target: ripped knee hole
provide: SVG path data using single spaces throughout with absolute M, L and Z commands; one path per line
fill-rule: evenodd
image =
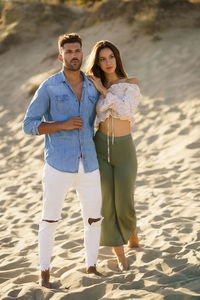
M 101 218 L 96 218 L 98 219 L 93 218 L 90 218 L 89 217 L 88 222 L 91 226 L 91 224 L 97 222 L 101 220 Z

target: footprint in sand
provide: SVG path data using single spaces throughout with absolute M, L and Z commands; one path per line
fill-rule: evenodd
M 189 144 L 185 147 L 188 149 L 200 149 L 200 142 L 195 142 L 193 143 Z

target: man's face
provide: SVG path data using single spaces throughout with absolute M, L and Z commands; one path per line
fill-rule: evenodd
M 61 53 L 59 56 L 59 58 L 62 62 L 64 67 L 69 70 L 74 71 L 75 71 L 79 70 L 82 64 L 83 54 L 81 46 L 78 42 L 74 42 L 76 43 L 65 43 L 62 48 Z

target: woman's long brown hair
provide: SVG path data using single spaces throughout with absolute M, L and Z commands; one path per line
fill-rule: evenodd
M 115 71 L 119 78 L 126 78 L 128 77 L 123 67 L 121 58 L 120 53 L 116 46 L 110 42 L 106 40 L 105 40 L 98 42 L 93 48 L 90 55 L 89 56 L 86 67 L 86 73 L 90 75 L 93 75 L 100 78 L 104 86 L 106 82 L 105 74 L 101 69 L 99 65 L 99 54 L 102 49 L 107 48 L 111 49 L 115 57 L 116 61 L 116 69 Z

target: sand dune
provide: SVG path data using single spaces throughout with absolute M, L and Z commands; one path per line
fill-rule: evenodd
M 42 191 L 41 181 L 43 162 L 43 137 L 33 137 L 25 136 L 21 129 L 23 117 L 30 100 L 29 92 L 33 91 L 38 82 L 61 67 L 56 57 L 57 36 L 51 36 L 46 44 L 42 39 L 14 47 L 0 56 L 1 73 L 0 132 L 1 141 L 0 148 L 0 208 L 1 214 L 0 259 L 0 300 L 21 299 L 26 300 L 57 299 L 116 299 L 181 300 L 200 299 L 200 219 L 199 215 L 200 207 L 199 167 L 200 151 L 200 91 L 199 82 L 200 42 L 199 37 L 200 29 L 172 29 L 159 35 L 160 41 L 152 41 L 152 37 L 142 36 L 136 38 L 128 25 L 118 19 L 80 31 L 84 41 L 84 51 L 87 56 L 94 42 L 103 39 L 110 39 L 119 46 L 128 74 L 137 76 L 141 83 L 141 89 L 144 96 L 135 116 L 136 123 L 132 134 L 136 144 L 139 166 L 135 199 L 138 222 L 138 229 L 141 248 L 126 250 L 131 269 L 121 274 L 117 269 L 113 254 L 110 248 L 100 248 L 98 269 L 104 275 L 100 278 L 92 275 L 87 275 L 84 270 L 83 229 L 79 202 L 73 189 L 69 191 L 63 208 L 62 219 L 58 226 L 52 261 L 52 276 L 53 288 L 49 290 L 38 285 L 39 278 L 37 248 L 37 234 L 41 213 Z

